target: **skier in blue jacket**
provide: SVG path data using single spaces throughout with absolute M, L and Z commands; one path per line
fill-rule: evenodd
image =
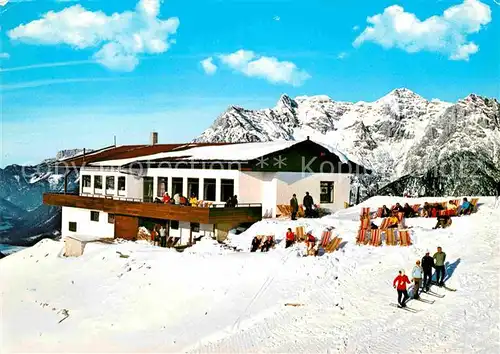
M 420 260 L 417 260 L 415 265 L 412 271 L 412 280 L 414 284 L 413 287 L 413 298 L 415 299 L 419 299 L 419 293 L 422 282 L 423 270 L 420 264 L 421 264 Z

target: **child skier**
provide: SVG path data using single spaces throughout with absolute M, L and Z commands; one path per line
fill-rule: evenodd
M 405 270 L 400 270 L 398 276 L 394 279 L 393 284 L 393 288 L 397 289 L 399 306 L 403 308 L 407 306 L 405 304 L 409 297 L 408 294 L 406 287 L 406 284 L 410 284 L 410 282 L 408 278 L 405 274 Z

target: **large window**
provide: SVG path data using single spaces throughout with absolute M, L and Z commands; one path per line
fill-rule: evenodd
M 77 231 L 77 223 L 75 222 L 69 222 L 68 228 L 70 230 L 68 231 L 75 232 Z
M 91 176 L 89 175 L 83 175 L 82 178 L 82 186 L 86 188 L 90 188 L 91 186 Z
M 222 202 L 226 202 L 230 197 L 234 196 L 234 180 L 230 179 L 221 179 L 221 200 Z
M 179 177 L 175 177 L 173 178 L 172 179 L 172 196 L 178 193 L 181 194 L 182 194 L 183 190 L 183 178 Z
M 179 228 L 179 221 L 175 220 L 171 220 L 170 223 L 170 228 L 174 230 L 180 229 Z
M 166 177 L 158 177 L 157 184 L 157 195 L 158 197 L 162 197 L 164 194 L 164 193 L 168 191 L 168 178 Z
M 321 182 L 320 183 L 320 203 L 333 203 L 334 201 L 334 182 L 329 182 L 323 181 Z
M 91 221 L 93 221 L 98 222 L 99 220 L 99 212 L 97 211 L 91 211 L 90 214 Z
M 102 176 L 96 176 L 98 175 L 94 176 L 94 189 L 102 189 Z
M 216 179 L 215 179 L 209 178 L 211 179 L 204 179 L 204 183 L 203 188 L 204 188 L 203 199 L 206 201 L 216 201 Z
M 197 199 L 199 195 L 199 179 L 197 178 L 188 178 L 187 184 L 188 190 L 188 197 L 191 197 L 193 194 Z
M 106 179 L 106 189 L 109 190 L 114 190 L 115 188 L 115 177 L 113 176 L 107 176 Z
M 124 176 L 122 177 L 118 177 L 118 190 L 121 191 L 125 191 L 126 186 L 125 183 L 125 178 Z
M 115 214 L 108 214 L 108 223 L 113 224 L 115 223 Z
M 191 231 L 194 232 L 200 232 L 200 224 L 198 223 L 191 222 L 190 225 Z

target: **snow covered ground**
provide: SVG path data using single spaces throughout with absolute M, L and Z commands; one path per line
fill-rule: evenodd
M 89 244 L 81 258 L 60 258 L 62 243 L 44 239 L 35 246 L 11 255 L 0 261 L 1 316 L 2 322 L 1 352 L 265 352 L 418 353 L 492 353 L 500 350 L 499 271 L 500 208 L 493 209 L 494 198 L 481 198 L 478 214 L 455 219 L 449 229 L 432 231 L 436 219 L 411 219 L 407 222 L 412 228 L 414 245 L 409 248 L 356 246 L 354 241 L 361 207 L 405 202 L 404 198 L 376 197 L 358 206 L 318 220 L 267 220 L 256 224 L 244 233 L 231 236 L 230 244 L 245 249 L 240 253 L 221 247 L 210 240 L 204 240 L 182 253 L 153 247 L 145 243 L 122 242 L 111 245 Z M 454 293 L 438 287 L 433 289 L 446 297 L 438 298 L 423 294 L 425 299 L 436 300 L 434 304 L 411 301 L 408 306 L 422 311 L 414 314 L 388 306 L 397 299 L 391 284 L 399 269 L 404 268 L 409 274 L 417 258 L 421 258 L 427 248 L 433 253 L 438 245 L 447 253 L 447 285 L 459 289 Z M 325 227 L 335 227 L 334 232 L 346 241 L 337 252 L 320 257 L 297 257 L 297 249 L 284 249 L 283 241 L 268 253 L 248 253 L 250 239 L 257 234 L 274 234 L 282 240 L 287 227 L 304 225 L 318 236 Z M 284 303 L 298 303 L 304 306 L 290 307 Z M 424 202 L 413 198 L 412 203 Z

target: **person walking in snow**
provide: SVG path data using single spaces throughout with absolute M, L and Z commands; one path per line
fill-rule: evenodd
M 314 204 L 314 202 L 312 196 L 309 195 L 309 192 L 306 192 L 306 194 L 303 199 L 303 205 L 305 209 L 305 217 L 309 218 L 310 217 L 312 216 L 312 208 Z
M 421 266 L 422 266 L 423 274 L 423 286 L 426 292 L 428 292 L 429 291 L 432 277 L 432 271 L 434 267 L 434 258 L 430 256 L 430 252 L 427 250 L 425 255 L 422 259 Z
M 412 280 L 414 284 L 413 289 L 413 298 L 415 299 L 419 299 L 419 294 L 420 288 L 422 284 L 423 269 L 422 269 L 420 260 L 417 260 L 412 272 Z
M 159 230 L 160 240 L 160 247 L 166 247 L 166 230 L 164 226 L 162 224 Z
M 398 303 L 402 308 L 406 307 L 406 302 L 409 298 L 406 286 L 406 284 L 410 284 L 410 282 L 408 278 L 405 274 L 405 270 L 400 270 L 398 276 L 394 279 L 393 284 L 393 288 L 397 289 L 398 297 Z
M 299 208 L 298 199 L 297 201 L 296 194 L 293 194 L 291 201 L 290 199 L 291 216 L 291 220 L 296 220 L 296 216 L 298 212 Z
M 286 241 L 285 248 L 287 248 L 291 246 L 295 243 L 295 236 L 291 229 L 292 228 L 288 228 L 286 235 Z
M 437 251 L 433 256 L 436 272 L 436 283 L 440 286 L 444 286 L 445 271 L 445 267 L 446 253 L 443 252 L 441 247 L 437 247 Z

